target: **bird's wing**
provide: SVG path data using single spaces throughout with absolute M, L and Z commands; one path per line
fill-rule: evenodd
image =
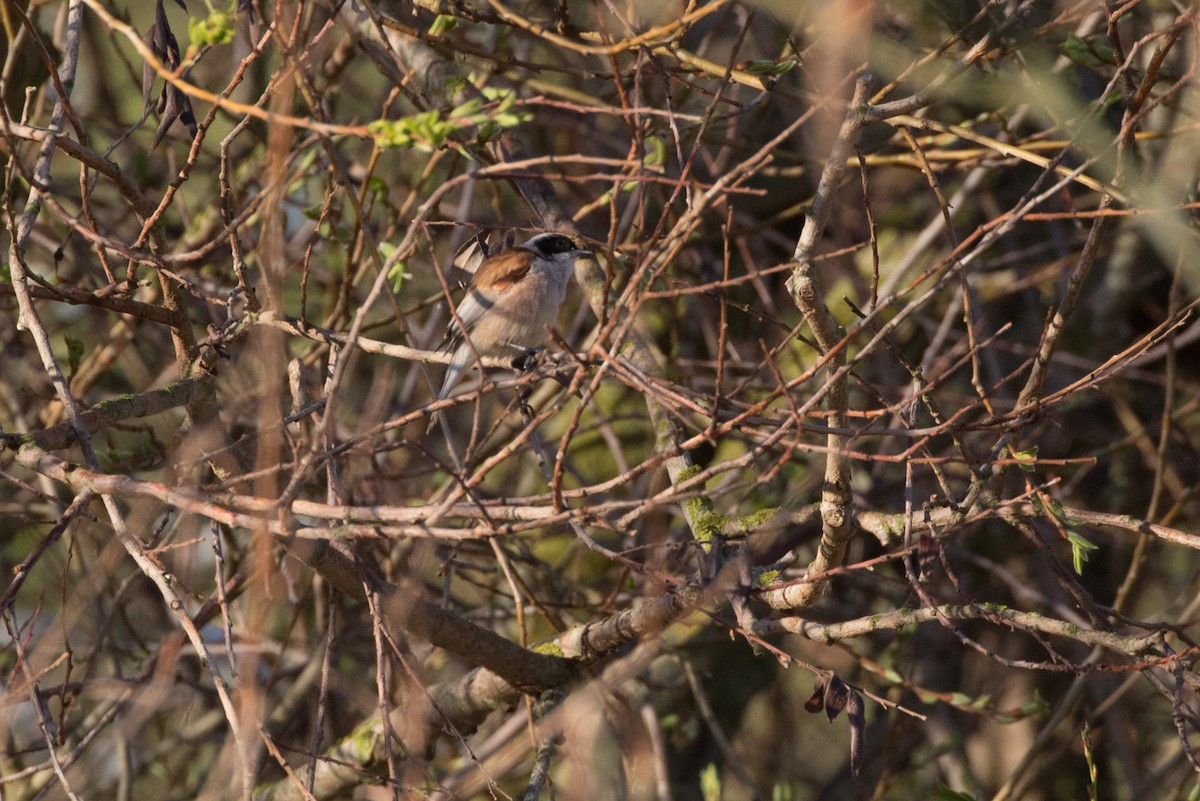
M 494 304 L 497 298 L 516 283 L 527 276 L 536 257 L 532 252 L 519 248 L 501 251 L 489 258 L 476 271 L 465 297 L 456 310 L 458 321 L 451 321 L 451 332 L 460 337 L 459 320 L 465 331 L 470 331 L 487 310 Z
M 522 248 L 514 248 L 500 252 L 489 258 L 482 264 L 473 276 L 472 286 L 487 290 L 503 291 L 522 279 L 529 273 L 536 256 L 533 252 Z
M 494 303 L 498 293 L 493 293 L 490 297 L 472 286 L 455 311 L 457 319 L 451 319 L 449 331 L 455 341 L 462 338 L 463 331 L 471 331 L 477 322 Z

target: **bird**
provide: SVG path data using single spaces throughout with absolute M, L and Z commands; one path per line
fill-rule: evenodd
M 540 233 L 519 246 L 502 250 L 486 258 L 474 273 L 466 295 L 457 308 L 448 330 L 448 348 L 456 346 L 437 399 L 441 400 L 449 396 L 465 368 L 479 357 L 498 357 L 513 354 L 515 367 L 538 351 L 545 340 L 545 326 L 552 324 L 563 301 L 577 258 L 593 256 L 589 250 L 579 248 L 570 237 L 555 233 Z

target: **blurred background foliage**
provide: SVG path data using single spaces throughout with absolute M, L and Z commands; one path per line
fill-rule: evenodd
M 551 776 L 540 797 L 604 799 L 1194 798 L 1198 482 L 1196 333 L 1196 12 L 1189 3 L 1002 0 L 631 0 L 212 3 L 29 0 L 1 5 L 5 227 L 0 294 L 0 556 L 4 569 L 0 794 L 15 798 L 495 798 L 534 792 L 543 752 Z M 495 370 L 464 383 L 442 423 L 427 434 L 449 299 L 461 295 L 454 256 L 474 239 L 494 248 L 544 230 L 569 231 L 597 255 L 556 322 L 560 382 Z M 561 648 L 571 627 L 629 616 L 628 636 L 572 677 L 567 698 L 536 732 L 532 706 L 505 696 L 477 727 L 440 724 L 429 699 L 493 657 L 460 653 L 340 586 L 288 539 L 327 542 L 371 577 L 524 647 Z M 823 597 L 783 610 L 765 597 L 801 576 L 818 551 L 832 412 L 810 401 L 830 383 L 788 279 L 832 152 L 855 113 L 862 115 L 811 260 L 850 361 L 845 448 L 855 532 Z M 814 683 L 835 677 L 865 701 L 865 725 L 805 712 Z M 97 471 L 72 435 L 61 386 L 89 410 Z M 667 626 L 643 622 L 638 601 L 685 598 Z M 152 410 L 118 411 L 170 386 L 181 396 Z M 67 116 L 53 121 L 68 62 L 76 67 Z M 1048 340 L 1042 386 L 1022 395 Z M 43 331 L 66 384 L 34 345 Z M 937 605 L 963 617 L 899 618 Z M 35 456 L 45 450 L 72 468 L 58 474 Z M 59 445 L 30 438 L 41 431 L 68 431 Z M 20 319 L 21 295 L 31 297 L 38 320 Z M 847 108 L 857 82 L 868 101 Z

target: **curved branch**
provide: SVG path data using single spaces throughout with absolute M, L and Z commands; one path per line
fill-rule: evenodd
M 788 287 L 797 306 L 803 314 L 823 355 L 834 354 L 826 366 L 831 376 L 825 405 L 831 412 L 828 422 L 833 429 L 845 428 L 847 407 L 846 374 L 842 369 L 846 362 L 845 349 L 841 345 L 844 335 L 825 303 L 813 267 L 816 246 L 828 221 L 835 193 L 864 121 L 861 110 L 867 95 L 866 79 L 858 78 L 847 113 L 831 149 L 793 256 L 792 276 L 788 280 Z M 823 530 L 817 554 L 808 569 L 810 575 L 823 574 L 843 561 L 846 548 L 853 533 L 850 492 L 850 465 L 846 452 L 851 438 L 837 433 L 827 435 L 828 448 L 821 505 Z M 799 584 L 782 592 L 769 594 L 771 605 L 777 608 L 797 608 L 810 605 L 827 590 L 827 581 Z

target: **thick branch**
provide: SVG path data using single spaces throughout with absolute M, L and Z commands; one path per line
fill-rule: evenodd
M 208 376 L 179 380 L 161 388 L 133 395 L 124 395 L 100 402 L 80 414 L 80 419 L 90 433 L 94 434 L 122 420 L 151 416 L 170 409 L 191 404 L 199 394 L 211 394 L 215 391 L 214 379 Z M 0 444 L 10 448 L 17 449 L 26 444 L 32 444 L 43 450 L 52 451 L 69 447 L 78 441 L 72 422 L 66 422 L 49 428 L 27 434 L 0 434 Z

